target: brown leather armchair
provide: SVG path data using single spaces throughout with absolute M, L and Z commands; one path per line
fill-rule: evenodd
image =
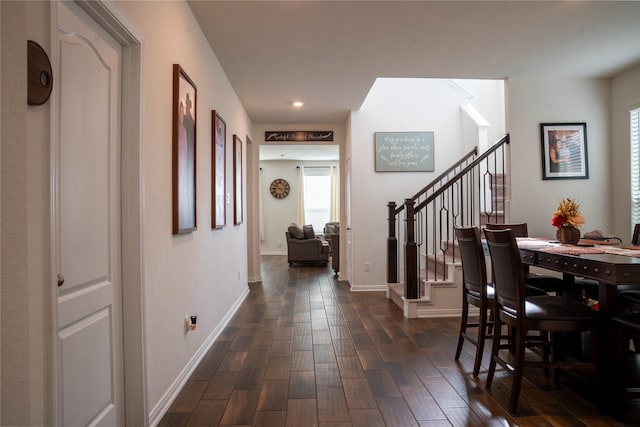
M 338 222 L 329 222 L 325 224 L 324 229 L 324 234 L 330 234 L 328 235 L 335 234 L 339 234 L 340 227 L 340 223 Z
M 327 265 L 330 253 L 330 247 L 327 241 L 322 240 L 316 237 L 304 238 L 294 238 L 288 230 L 287 232 L 285 232 L 287 244 L 288 263 L 290 267 L 295 263 L 308 264 L 319 264 L 325 266 Z

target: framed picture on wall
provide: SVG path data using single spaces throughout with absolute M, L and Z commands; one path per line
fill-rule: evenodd
M 588 179 L 589 175 L 588 170 L 588 158 L 586 128 L 586 123 L 540 123 L 543 180 L 562 179 Z
M 234 202 L 234 224 L 237 225 L 242 224 L 243 220 L 243 204 L 242 179 L 243 175 L 242 164 L 242 142 L 238 136 L 234 134 L 233 137 L 233 172 Z
M 226 226 L 226 205 L 225 201 L 226 181 L 226 123 L 216 111 L 212 109 L 212 207 L 212 228 L 216 229 L 220 229 Z
M 173 64 L 173 106 L 172 125 L 173 129 L 172 146 L 172 205 L 173 217 L 172 224 L 173 234 L 179 234 L 188 233 L 196 229 L 196 108 L 197 90 L 196 86 L 179 64 Z
M 374 132 L 375 152 L 375 172 L 429 172 L 435 170 L 434 159 L 434 132 L 426 131 L 428 132 Z

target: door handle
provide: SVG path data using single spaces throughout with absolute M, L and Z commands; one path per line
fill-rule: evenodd
M 64 283 L 65 279 L 63 275 L 60 273 L 58 273 L 57 276 L 57 283 L 58 287 L 61 287 Z

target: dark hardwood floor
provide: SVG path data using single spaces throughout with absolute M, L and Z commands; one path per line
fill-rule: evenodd
M 264 256 L 262 262 L 263 284 L 251 285 L 250 294 L 209 351 L 159 425 L 164 426 L 367 426 L 484 426 L 488 425 L 555 426 L 605 426 L 640 425 L 640 409 L 634 402 L 623 424 L 601 415 L 590 402 L 590 389 L 562 375 L 558 384 L 535 369 L 526 370 L 518 411 L 514 416 L 507 411 L 510 377 L 498 370 L 490 393 L 484 389 L 490 344 L 486 346 L 483 368 L 478 380 L 471 377 L 475 348 L 466 342 L 459 362 L 453 361 L 460 319 L 404 319 L 401 311 L 380 292 L 351 293 L 346 283 L 337 281 L 330 267 L 288 267 L 284 256 Z

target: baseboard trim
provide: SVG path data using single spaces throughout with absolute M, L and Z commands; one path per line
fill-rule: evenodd
M 248 279 L 248 283 L 261 283 L 263 281 L 261 276 L 260 275 L 258 276 L 249 277 Z
M 417 318 L 437 318 L 460 317 L 462 313 L 461 309 L 443 309 L 423 308 L 419 308 L 416 310 Z
M 151 411 L 149 415 L 149 425 L 153 427 L 157 426 L 188 380 L 215 341 L 222 332 L 249 293 L 249 289 L 245 288 L 244 292 L 239 297 L 221 321 L 191 358 L 171 385 Z
M 373 291 L 386 292 L 387 290 L 387 286 L 388 285 L 385 284 L 381 285 L 377 285 L 355 286 L 350 286 L 350 291 L 353 292 L 368 292 Z
M 280 256 L 286 256 L 288 252 L 284 251 L 265 251 L 260 253 L 261 256 L 267 256 L 267 255 L 271 256 L 275 255 Z

